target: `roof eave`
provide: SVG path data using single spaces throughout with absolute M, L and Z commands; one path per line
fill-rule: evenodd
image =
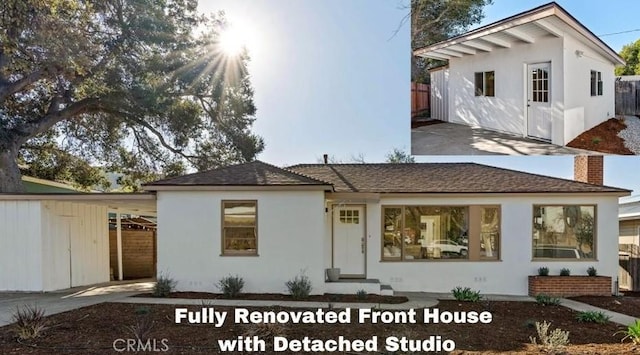
M 320 184 L 316 185 L 233 185 L 218 185 L 196 184 L 191 184 L 189 185 L 143 185 L 142 188 L 146 191 L 333 191 L 333 186 Z

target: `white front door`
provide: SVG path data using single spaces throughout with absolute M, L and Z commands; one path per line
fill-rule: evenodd
M 552 136 L 551 83 L 551 63 L 537 63 L 528 66 L 527 115 L 527 135 L 531 137 L 546 140 L 551 140 Z
M 365 210 L 364 206 L 334 206 L 333 211 L 333 267 L 340 268 L 341 277 L 365 277 L 365 252 L 366 248 L 365 227 Z

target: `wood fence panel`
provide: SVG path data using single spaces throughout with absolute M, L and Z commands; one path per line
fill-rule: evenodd
M 411 111 L 412 117 L 416 115 L 424 112 L 430 109 L 430 86 L 426 84 L 417 83 L 411 82 L 411 99 L 412 109 Z
M 615 110 L 617 115 L 640 115 L 640 81 L 627 81 L 617 80 L 615 86 Z
M 156 250 L 156 231 L 149 230 L 123 229 L 122 234 L 123 264 L 123 277 L 127 279 L 146 278 L 155 277 L 156 273 L 156 263 L 157 259 Z M 111 229 L 109 234 L 110 240 L 110 263 L 116 278 L 118 274 L 116 231 Z

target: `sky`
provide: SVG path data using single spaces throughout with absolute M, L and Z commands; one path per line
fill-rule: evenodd
M 267 147 L 257 158 L 278 166 L 317 162 L 325 153 L 342 160 L 348 160 L 353 156 L 362 156 L 368 162 L 382 162 L 393 148 L 410 151 L 410 35 L 408 22 L 399 28 L 404 17 L 408 15 L 407 0 L 201 0 L 200 9 L 204 14 L 224 10 L 232 24 L 242 27 L 251 59 L 249 71 L 255 91 L 254 99 L 258 110 L 253 131 L 264 138 Z M 561 0 L 557 2 L 597 35 L 639 29 L 640 1 L 634 0 Z M 415 156 L 417 162 L 467 161 L 564 178 L 573 177 L 573 157 L 492 157 Z M 634 194 L 640 194 L 640 180 L 636 177 L 640 168 L 640 157 L 610 157 L 605 158 L 605 184 L 635 190 Z M 480 26 L 544 4 L 549 1 L 521 0 L 494 0 L 494 4 L 485 8 L 485 19 Z M 639 32 L 601 37 L 617 52 L 622 46 L 640 38 Z

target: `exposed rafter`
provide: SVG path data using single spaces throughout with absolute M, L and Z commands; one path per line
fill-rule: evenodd
M 433 51 L 437 54 L 443 54 L 449 56 L 455 57 L 459 57 L 459 58 L 463 57 L 463 54 L 456 52 L 452 50 L 446 49 L 440 49 Z
M 523 31 L 517 28 L 513 28 L 509 29 L 505 29 L 504 32 L 516 38 L 528 43 L 535 43 L 535 38 L 531 36 Z
M 480 50 L 487 52 L 491 52 L 493 48 L 489 45 L 480 42 L 475 40 L 469 40 L 464 42 L 463 41 L 462 45 Z
M 465 47 L 461 45 L 453 45 L 449 47 L 446 49 L 453 51 L 459 52 L 461 53 L 473 55 L 477 53 L 477 50 Z
M 506 48 L 510 48 L 511 46 L 511 42 L 488 35 L 489 36 L 484 36 L 480 38 L 482 40 L 496 45 L 502 47 Z
M 543 29 L 556 37 L 562 37 L 564 32 L 550 22 L 549 20 L 545 19 L 541 19 L 532 23 L 536 24 L 535 25 Z

